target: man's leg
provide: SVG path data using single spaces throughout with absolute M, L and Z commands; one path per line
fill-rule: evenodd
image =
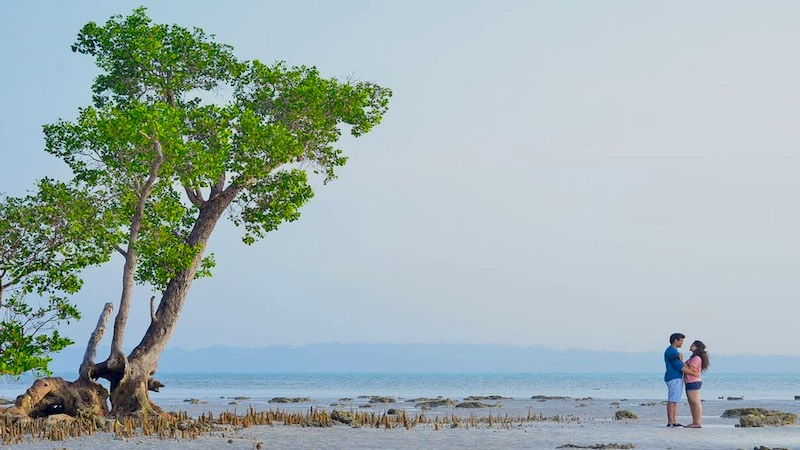
M 677 413 L 677 403 L 673 402 L 668 402 L 667 405 L 668 424 L 673 424 L 677 423 L 676 415 Z

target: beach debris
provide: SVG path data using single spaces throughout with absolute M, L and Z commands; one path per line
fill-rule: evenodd
M 580 445 L 572 444 L 566 444 L 555 448 L 562 449 L 562 448 L 569 449 L 634 449 L 636 445 L 632 444 L 626 444 L 611 443 L 607 444 Z
M 738 408 L 724 411 L 721 418 L 739 418 L 739 427 L 753 427 L 776 426 L 788 426 L 797 424 L 797 415 L 790 413 L 783 412 L 775 410 L 768 410 L 761 408 Z
M 631 419 L 635 420 L 639 418 L 636 414 L 629 410 L 620 410 L 616 412 L 614 416 L 614 420 L 626 420 Z

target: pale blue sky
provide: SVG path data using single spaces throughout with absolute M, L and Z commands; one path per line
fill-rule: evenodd
M 796 322 L 800 312 L 800 215 L 798 211 L 800 112 L 800 2 L 480 1 L 169 1 L 0 1 L 0 83 L 4 90 L 0 119 L 0 191 L 21 195 L 39 176 L 67 176 L 65 165 L 43 152 L 42 124 L 76 115 L 77 108 L 89 104 L 94 62 L 68 49 L 81 26 L 145 4 L 154 21 L 201 27 L 234 47 L 240 57 L 317 66 L 326 76 L 371 80 L 394 89 L 394 96 L 384 123 L 363 138 L 341 142 L 351 159 L 334 183 L 320 188 L 298 222 L 288 224 L 250 248 L 241 243 L 232 225 L 219 226 L 210 246 L 218 262 L 214 278 L 195 283 L 170 346 L 192 348 L 226 343 L 253 346 L 331 342 L 433 342 L 492 343 L 660 352 L 674 330 L 705 341 L 712 352 L 800 355 Z M 65 330 L 83 346 L 104 302 L 119 299 L 121 261 L 89 273 L 79 301 L 86 320 Z M 131 320 L 128 345 L 136 345 L 148 317 L 148 289 L 142 289 Z

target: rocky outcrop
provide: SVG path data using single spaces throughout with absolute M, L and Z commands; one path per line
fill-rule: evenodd
M 471 396 L 464 398 L 464 401 L 474 401 L 495 400 L 513 400 L 513 398 L 500 396 L 501 395 L 492 395 L 488 396 Z
M 348 425 L 352 424 L 356 417 L 355 413 L 346 411 L 337 410 L 333 410 L 330 416 L 331 420 L 339 422 Z
M 405 400 L 405 402 L 415 403 L 428 402 L 441 400 L 444 398 L 441 396 L 437 396 L 439 397 L 433 398 L 425 397 Z
M 570 397 L 558 396 L 557 396 L 535 395 L 530 398 L 533 400 L 545 401 L 546 400 L 563 400 L 570 399 Z
M 616 412 L 614 416 L 614 420 L 635 420 L 639 418 L 636 414 L 631 411 L 627 410 L 621 410 Z
M 455 407 L 455 402 L 450 399 L 437 399 L 435 400 L 425 401 L 415 404 L 415 407 L 425 410 L 438 407 Z
M 459 408 L 497 408 L 502 407 L 502 403 L 488 404 L 476 401 L 467 401 L 459 403 L 454 407 Z
M 311 402 L 313 399 L 304 397 L 293 398 L 279 397 L 275 397 L 268 401 L 268 403 L 278 403 L 282 404 L 293 403 L 298 403 Z
M 738 408 L 724 411 L 721 417 L 726 418 L 739 418 L 739 427 L 785 426 L 797 425 L 797 415 L 789 413 L 773 410 L 768 410 L 761 408 Z

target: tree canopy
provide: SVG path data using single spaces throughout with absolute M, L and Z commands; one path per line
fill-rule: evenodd
M 226 193 L 232 197 L 230 218 L 245 229 L 243 240 L 250 244 L 284 222 L 298 219 L 300 207 L 314 195 L 306 170 L 322 173 L 327 181 L 335 177 L 335 169 L 347 162 L 341 150 L 332 145 L 342 135 L 341 125 L 350 125 L 350 132 L 357 137 L 378 124 L 387 107 L 390 91 L 369 82 L 344 82 L 323 78 L 317 69 L 237 60 L 230 46 L 213 42 L 201 29 L 151 23 L 143 7 L 126 17 L 114 16 L 104 27 L 90 22 L 81 31 L 72 51 L 93 56 L 103 72 L 93 83 L 94 104 L 80 109 L 77 121 L 61 121 L 44 127 L 47 151 L 63 159 L 75 173 L 75 180 L 105 199 L 105 205 L 118 219 L 117 245 L 130 244 L 128 232 L 138 207 L 142 206 L 135 244 L 139 259 L 135 279 L 162 289 L 177 269 L 186 268 L 198 250 L 187 243 L 201 203 Z M 223 104 L 207 102 L 211 92 L 228 92 L 229 100 Z M 207 275 L 214 262 L 207 257 L 198 275 Z

